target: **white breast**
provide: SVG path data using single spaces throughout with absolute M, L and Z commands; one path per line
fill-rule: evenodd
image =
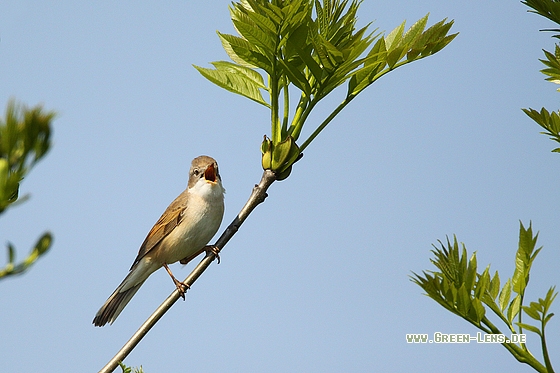
M 170 264 L 195 254 L 208 244 L 219 228 L 223 217 L 224 209 L 224 190 L 220 182 L 212 183 L 201 179 L 188 191 L 189 195 L 186 208 L 180 223 L 169 235 L 164 238 L 160 244 L 161 257 L 166 259 L 166 263 Z

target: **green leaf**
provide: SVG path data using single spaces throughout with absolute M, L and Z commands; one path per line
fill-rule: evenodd
M 550 319 L 554 316 L 554 313 L 550 313 L 548 314 L 547 314 L 543 321 L 544 321 L 545 326 L 546 325 Z
M 406 50 L 404 46 L 400 46 L 393 49 L 390 49 L 387 54 L 387 64 L 391 70 L 392 69 L 393 69 L 397 63 L 398 62 L 406 55 Z
M 537 249 L 533 254 L 535 248 L 538 236 L 538 232 L 534 237 L 532 231 L 531 222 L 526 230 L 520 221 L 519 246 L 516 255 L 516 268 L 512 278 L 513 290 L 517 293 L 523 295 L 529 280 L 529 275 L 531 266 L 533 261 L 541 250 L 541 248 Z
M 348 86 L 348 91 L 347 96 L 355 96 L 366 88 L 375 81 L 376 76 L 379 71 L 385 66 L 386 62 L 384 61 L 378 61 L 378 63 L 374 65 L 371 64 L 360 69 L 351 76 Z
M 308 96 L 312 95 L 311 94 L 311 87 L 308 82 L 307 78 L 303 75 L 297 67 L 291 64 L 286 63 L 284 60 L 278 60 L 283 69 L 282 71 L 287 75 L 291 82 Z
M 540 315 L 538 310 L 533 307 L 533 303 L 535 302 L 532 302 L 530 307 L 524 306 L 522 306 L 522 308 L 528 316 L 538 321 L 541 321 L 541 315 Z
M 321 47 L 323 47 L 329 58 L 333 63 L 337 65 L 343 62 L 344 56 L 342 52 L 334 45 L 328 40 L 321 35 L 319 35 L 319 38 L 321 43 Z
M 387 50 L 390 51 L 396 48 L 400 43 L 401 42 L 404 29 L 406 22 L 407 21 L 403 21 L 400 25 L 390 32 L 384 39 L 385 39 L 385 43 L 387 47 Z
M 498 271 L 496 271 L 494 276 L 491 281 L 489 289 L 489 292 L 492 299 L 496 299 L 499 293 L 500 287 L 500 281 Z
M 460 34 L 458 33 L 454 33 L 456 34 L 451 34 L 444 37 L 433 47 L 430 54 L 432 55 L 440 51 L 444 48 Z M 452 21 L 448 23 L 450 28 L 453 23 L 453 21 Z
M 403 39 L 402 43 L 408 46 L 412 44 L 422 33 L 427 23 L 429 15 L 429 12 L 428 14 L 420 19 L 412 26 L 409 29 L 404 36 Z
M 471 311 L 469 315 L 469 319 L 475 322 L 476 325 L 479 325 L 481 321 L 485 316 L 485 308 L 479 299 L 474 299 L 473 298 L 471 307 L 472 305 Z
M 236 74 L 239 74 L 244 77 L 252 84 L 258 88 L 268 90 L 264 82 L 262 75 L 256 71 L 250 68 L 243 66 L 224 61 L 219 61 L 211 63 L 216 67 L 217 70 L 229 72 Z
M 544 312 L 548 312 L 547 311 L 552 304 L 556 297 L 558 293 L 558 292 L 555 291 L 556 286 L 552 286 L 548 291 L 544 299 L 544 300 L 539 299 L 540 303 L 543 304 Z
M 243 20 L 233 20 L 235 27 L 238 31 L 250 44 L 259 48 L 261 52 L 265 55 L 270 59 L 273 58 L 276 51 L 276 41 L 274 37 L 264 32 L 260 29 L 254 25 L 248 17 L 244 16 L 240 16 Z
M 487 305 L 495 314 L 499 315 L 503 315 L 503 313 L 499 306 L 497 305 L 495 301 L 486 295 L 487 296 L 483 296 L 482 299 L 483 303 Z
M 546 315 L 543 318 L 543 328 L 554 315 L 554 313 L 548 313 L 549 309 L 551 306 L 558 293 L 555 290 L 555 286 L 554 286 L 549 289 L 544 299 L 540 298 L 539 299 L 539 303 L 542 315 Z
M 53 238 L 51 233 L 47 232 L 40 237 L 36 243 L 34 248 L 34 252 L 36 252 L 38 258 L 41 255 L 45 254 L 50 248 L 52 244 Z M 28 260 L 26 260 L 26 264 L 29 265 L 33 263 Z
M 21 272 L 26 269 L 30 266 L 42 255 L 47 252 L 50 247 L 52 243 L 52 236 L 49 232 L 40 237 L 35 246 L 31 252 L 26 259 L 15 268 L 14 271 Z
M 272 18 L 269 13 L 265 16 L 258 13 L 254 11 L 249 11 L 245 13 L 252 21 L 254 26 L 257 27 L 264 32 L 266 32 L 271 40 L 274 40 L 279 31 L 278 25 L 282 20 L 276 17 Z
M 465 284 L 466 288 L 469 293 L 473 290 L 476 280 L 477 272 L 477 266 L 476 253 L 473 253 L 469 261 L 469 262 L 465 275 Z M 466 260 L 466 250 L 464 250 L 464 257 Z
M 364 66 L 360 69 L 353 73 L 350 79 L 348 87 L 348 96 L 355 96 L 368 86 L 373 83 L 377 74 L 386 66 L 387 55 L 386 51 L 385 38 L 379 38 L 370 51 L 364 61 Z
M 364 66 L 375 64 L 376 65 L 381 62 L 386 60 L 386 54 L 387 50 L 385 38 L 379 38 L 372 48 L 368 54 L 365 63 L 364 61 Z M 372 58 L 375 57 L 375 59 Z
M 483 272 L 483 273 L 478 276 L 478 280 L 475 282 L 474 297 L 475 298 L 482 300 L 489 292 L 489 288 L 491 281 L 489 273 L 489 266 L 487 266 Z
M 270 61 L 266 56 L 244 39 L 231 35 L 218 33 L 219 35 L 225 50 L 233 61 L 245 66 L 250 67 L 260 68 L 264 70 L 269 74 L 272 70 L 272 65 Z
M 8 256 L 8 264 L 11 264 L 15 262 L 15 250 L 12 244 L 10 243 L 7 244 Z
M 535 333 L 539 335 L 539 336 L 541 335 L 541 331 L 536 327 L 529 324 L 522 323 L 516 322 L 515 324 L 519 327 L 525 330 L 527 330 Z
M 264 101 L 260 89 L 266 89 L 261 75 L 249 68 L 231 63 L 222 61 L 212 63 L 217 69 L 209 69 L 193 65 L 203 76 L 218 86 L 234 93 L 239 94 L 265 106 L 270 108 L 270 105 Z
M 241 49 L 247 51 L 251 50 L 251 46 L 248 41 L 242 38 L 232 35 L 224 34 L 217 32 L 218 35 L 222 44 L 222 46 L 230 58 L 236 63 L 243 66 L 248 67 L 259 67 L 247 62 L 236 54 L 231 44 L 236 45 L 236 48 Z
M 500 291 L 499 301 L 499 305 L 502 312 L 505 311 L 506 308 L 509 302 L 511 295 L 511 279 L 508 279 L 505 284 L 501 292 Z
M 444 19 L 430 27 L 417 37 L 409 48 L 409 56 L 407 57 L 409 62 L 417 59 L 426 57 L 434 54 L 441 50 L 455 38 L 458 34 L 447 35 L 454 22 L 452 21 L 448 22 Z
M 516 317 L 520 310 L 521 302 L 521 296 L 518 294 L 511 302 L 507 311 L 507 317 L 510 323 L 512 322 L 515 317 Z
M 457 308 L 459 312 L 462 316 L 467 316 L 470 310 L 471 306 L 471 300 L 468 292 L 466 288 L 465 289 L 465 284 L 462 284 L 458 290 L 457 295 Z
M 253 5 L 252 4 L 252 8 L 257 10 L 257 11 L 261 12 L 260 14 L 266 17 L 276 24 L 281 24 L 285 16 L 281 8 L 270 3 L 263 4 L 267 7 L 259 6 L 258 2 L 250 1 Z

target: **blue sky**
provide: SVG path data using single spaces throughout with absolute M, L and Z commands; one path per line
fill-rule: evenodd
M 453 234 L 478 256 L 479 267 L 489 264 L 505 279 L 512 275 L 520 220 L 540 231 L 539 244 L 545 246 L 534 265 L 527 298 L 534 301 L 559 281 L 558 196 L 560 155 L 549 152 L 555 146 L 520 109 L 525 107 L 557 109 L 559 95 L 540 73 L 543 48 L 552 50 L 554 39 L 538 30 L 552 25 L 517 1 L 469 2 L 395 0 L 383 3 L 365 0 L 358 14 L 362 25 L 375 19 L 374 26 L 389 32 L 405 19 L 411 24 L 430 11 L 430 25 L 446 17 L 456 20 L 453 31 L 461 34 L 441 53 L 391 72 L 359 96 L 314 141 L 287 180 L 272 185 L 268 199 L 253 214 L 223 252 L 221 265 L 213 264 L 187 295 L 187 302 L 178 302 L 125 361 L 128 365 L 143 366 L 146 372 L 183 371 L 305 372 L 498 371 L 533 371 L 517 362 L 500 345 L 412 345 L 405 342 L 405 333 L 476 333 L 476 329 L 430 300 L 409 279 L 410 272 L 430 269 L 430 245 Z M 51 230 L 55 237 L 53 249 L 24 276 L 0 281 L 0 357 L 4 370 L 12 372 L 60 372 L 100 370 L 174 287 L 165 271 L 154 273 L 111 327 L 95 328 L 90 324 L 96 312 L 126 274 L 145 235 L 166 207 L 185 188 L 190 160 L 203 153 L 217 158 L 227 193 L 223 228 L 233 219 L 260 178 L 260 140 L 270 129 L 266 108 L 213 86 L 192 67 L 227 58 L 214 31 L 233 33 L 226 1 L 110 2 L 42 2 L 6 0 L 0 4 L 0 104 L 13 97 L 29 105 L 41 104 L 58 112 L 51 151 L 22 184 L 22 193 L 31 193 L 31 200 L 0 216 L 0 246 L 11 240 L 22 259 L 42 231 Z M 342 99 L 344 88 L 325 101 L 310 119 L 307 132 Z M 554 364 L 558 362 L 560 323 L 554 317 L 547 330 Z M 185 278 L 193 264 L 183 268 L 178 264 L 171 267 L 178 278 Z M 537 338 L 529 335 L 529 345 L 540 358 Z

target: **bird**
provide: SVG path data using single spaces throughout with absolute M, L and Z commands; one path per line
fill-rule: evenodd
M 225 190 L 222 185 L 217 163 L 212 157 L 202 155 L 193 159 L 190 169 L 187 188 L 170 204 L 149 232 L 141 246 L 128 274 L 99 310 L 95 316 L 92 323 L 100 327 L 108 323 L 112 324 L 149 276 L 162 267 L 168 272 L 183 299 L 188 286 L 176 279 L 167 265 L 178 261 L 182 264 L 186 264 L 203 252 L 214 248 L 207 245 L 211 238 L 215 235 L 221 224 L 224 212 L 224 198 Z

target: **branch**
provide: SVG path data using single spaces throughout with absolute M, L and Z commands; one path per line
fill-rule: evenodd
M 258 185 L 255 186 L 248 200 L 239 213 L 226 229 L 215 243 L 216 252 L 208 251 L 206 255 L 187 277 L 184 282 L 188 287 L 192 286 L 195 282 L 209 266 L 216 256 L 230 240 L 249 215 L 259 204 L 263 202 L 267 196 L 266 191 L 277 178 L 275 173 L 269 170 L 265 170 Z M 171 307 L 180 297 L 179 292 L 175 289 L 172 294 L 163 302 L 141 326 L 110 361 L 98 373 L 106 373 L 113 372 L 118 366 L 119 362 L 123 361 L 155 324 Z

